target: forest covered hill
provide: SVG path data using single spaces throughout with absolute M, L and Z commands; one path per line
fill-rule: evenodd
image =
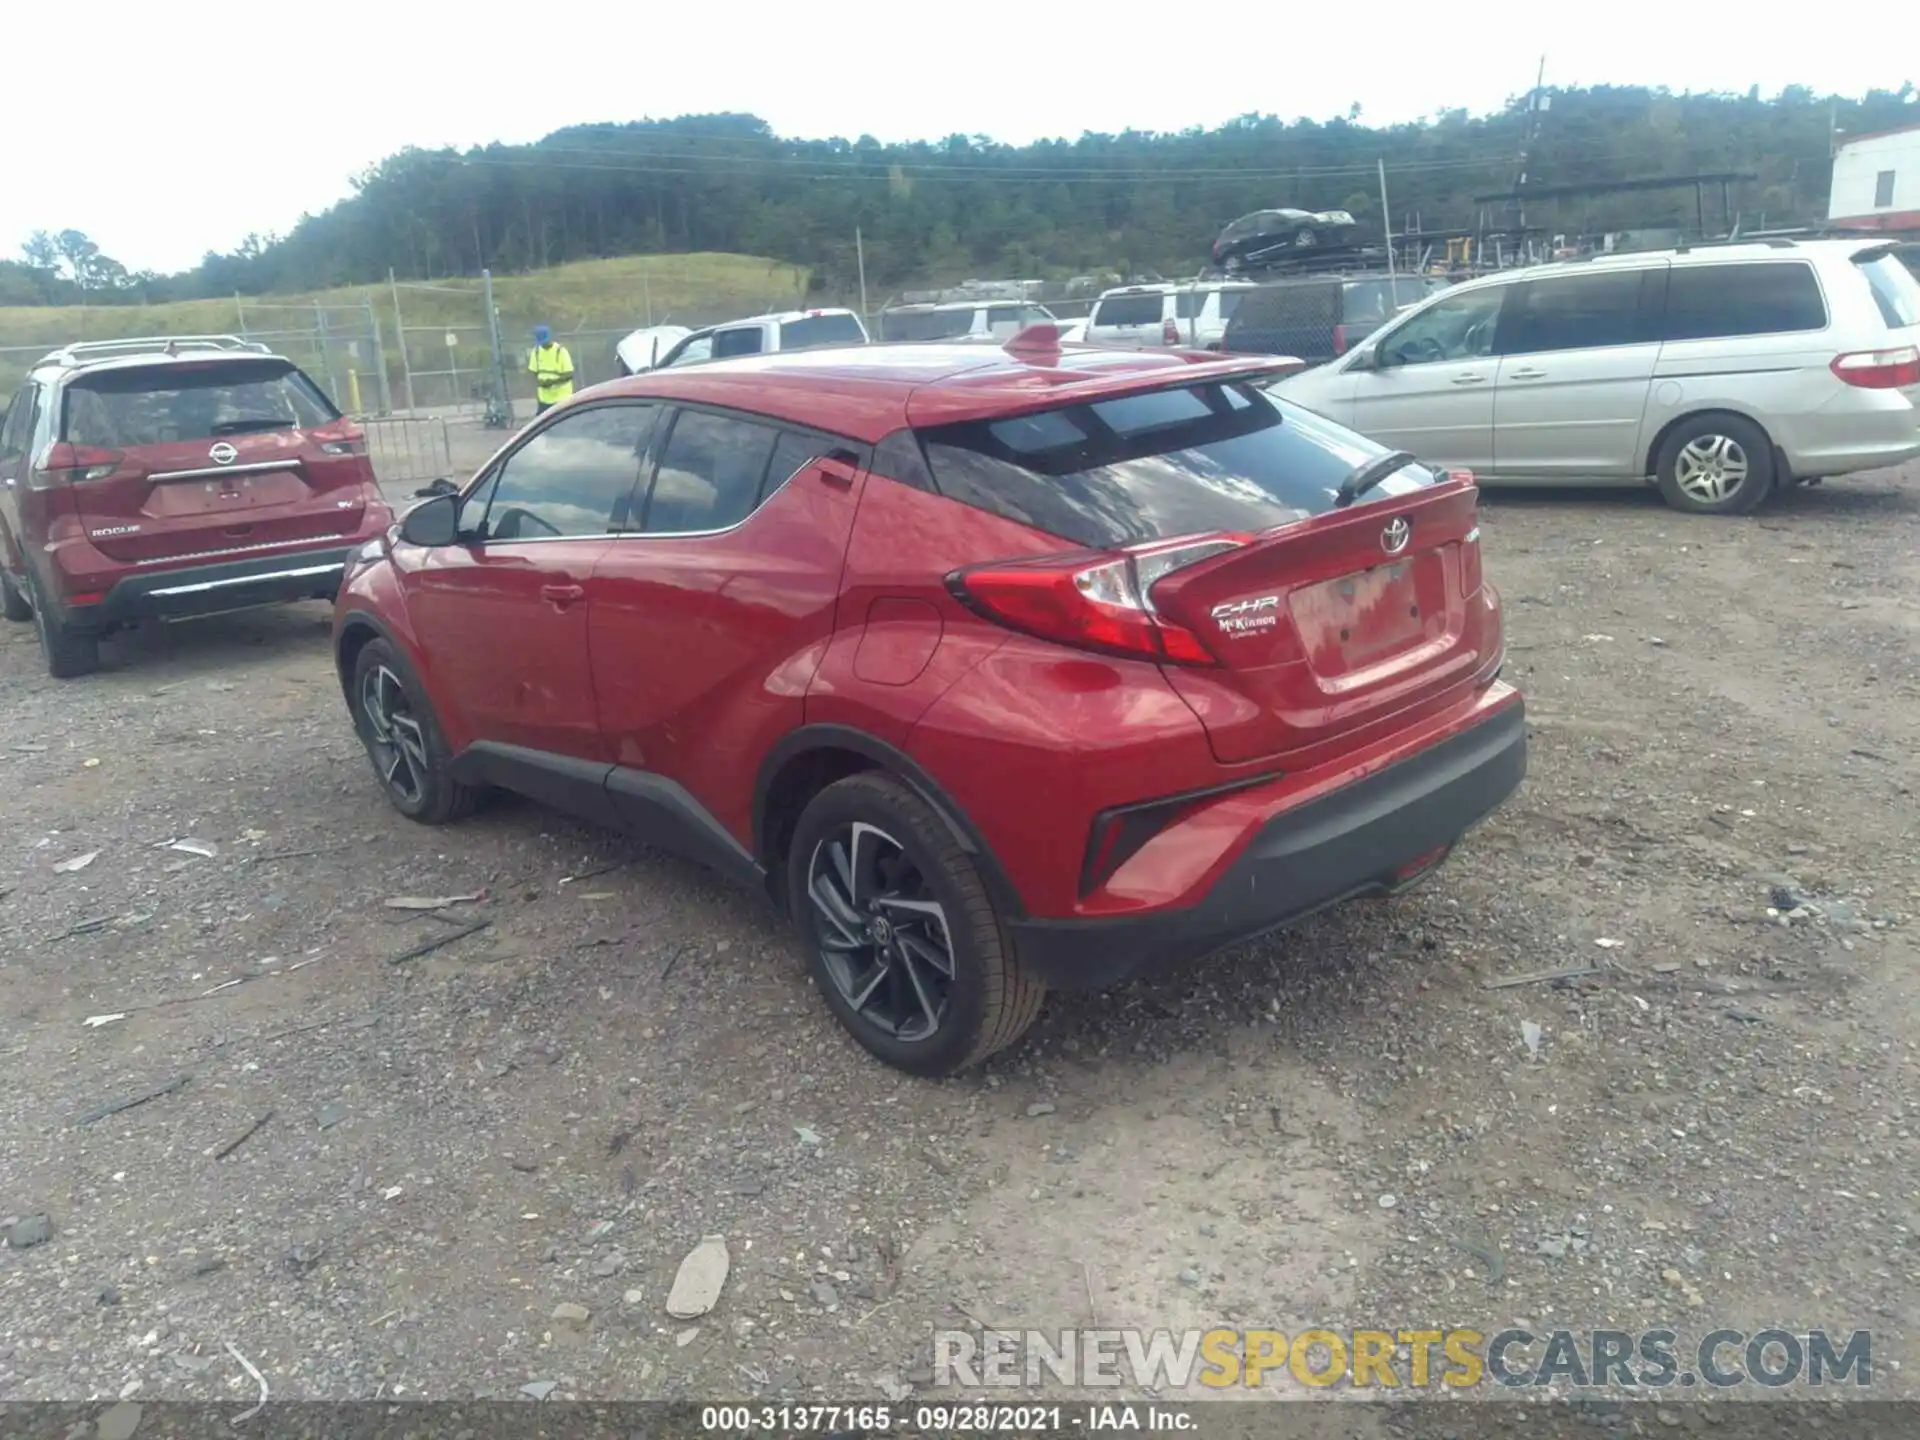
M 1531 184 L 1564 186 L 1697 171 L 1753 171 L 1758 179 L 1735 186 L 1731 202 L 1747 226 L 1801 223 L 1824 215 L 1834 135 L 1888 129 L 1920 118 L 1912 84 L 1848 100 L 1793 87 L 1776 96 L 1670 93 L 1631 86 L 1554 90 L 1544 115 L 1520 99 L 1492 116 L 1445 110 L 1418 124 L 1369 128 L 1361 105 L 1330 123 L 1259 116 L 1175 134 L 1125 133 L 1011 147 L 979 135 L 915 144 L 782 138 L 752 115 L 722 114 L 564 129 L 530 145 L 399 152 L 368 169 L 349 197 L 277 237 L 257 236 L 181 275 L 130 274 L 80 233 L 36 232 L 19 261 L 0 262 L 0 305 L 147 302 L 298 291 L 382 280 L 519 272 L 597 257 L 704 250 L 760 255 L 808 268 L 817 289 L 846 294 L 853 278 L 855 228 L 864 236 L 867 277 L 877 288 L 987 274 L 1053 275 L 1103 269 L 1192 269 L 1223 221 L 1261 206 L 1346 207 L 1371 226 L 1381 223 L 1377 162 L 1384 161 L 1396 226 L 1472 227 L 1476 196 L 1511 188 L 1530 123 L 1539 128 L 1527 170 Z M 1692 223 L 1690 190 L 1537 204 L 1528 219 L 1569 231 Z

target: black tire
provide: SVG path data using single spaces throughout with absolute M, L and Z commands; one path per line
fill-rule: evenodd
M 806 944 L 813 978 L 829 1008 L 865 1050 L 894 1067 L 917 1076 L 944 1077 L 970 1067 L 1016 1042 L 1038 1018 L 1046 988 L 1021 971 L 1013 943 L 994 908 L 978 869 L 939 816 L 909 788 L 889 775 L 867 772 L 835 783 L 817 794 L 801 815 L 787 857 L 791 915 Z M 857 944 L 844 943 L 849 931 L 812 889 L 817 874 L 837 901 L 853 896 L 852 912 L 864 927 Z M 838 866 L 835 849 L 856 871 L 877 881 L 863 904 L 859 884 L 833 890 L 849 871 Z M 924 957 L 943 931 L 949 976 Z M 881 970 L 887 974 L 868 985 L 865 1005 L 854 1003 L 860 984 Z M 900 1024 L 883 1013 L 891 1009 L 910 1017 Z
M 58 679 L 75 678 L 93 673 L 99 666 L 99 637 L 93 633 L 77 630 L 57 618 L 30 572 L 27 579 L 32 591 L 31 611 L 44 660 L 51 677 Z
M 1715 515 L 1749 515 L 1770 497 L 1776 477 L 1772 441 L 1758 425 L 1741 417 L 1723 412 L 1692 416 L 1676 425 L 1664 439 L 1655 458 L 1656 484 L 1667 505 L 1687 513 Z M 1737 467 L 1737 482 L 1730 474 Z
M 1318 232 L 1312 226 L 1304 226 L 1295 232 L 1292 241 L 1294 247 L 1300 249 L 1306 249 L 1318 246 Z
M 7 621 L 20 623 L 32 620 L 34 611 L 31 602 L 15 585 L 11 578 L 0 569 L 0 613 Z
M 441 728 L 415 672 L 385 639 L 369 641 L 357 655 L 349 692 L 349 704 L 354 723 L 382 789 L 395 809 L 412 820 L 429 825 L 445 824 L 470 814 L 482 792 L 453 778 L 450 753 Z M 378 705 L 383 713 L 372 714 L 369 707 Z

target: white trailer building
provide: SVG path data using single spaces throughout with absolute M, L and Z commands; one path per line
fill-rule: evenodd
M 1839 146 L 1833 162 L 1828 219 L 1831 225 L 1920 235 L 1920 124 L 1849 139 Z

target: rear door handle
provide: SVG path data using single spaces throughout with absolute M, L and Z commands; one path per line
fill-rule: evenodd
M 543 585 L 540 590 L 541 598 L 553 604 L 558 608 L 565 609 L 584 598 L 585 590 L 582 586 L 567 584 Z
M 1526 379 L 1543 378 L 1547 372 L 1538 369 L 1529 368 L 1514 370 L 1508 373 L 1509 378 L 1520 379 Z
M 1451 380 L 1454 385 L 1467 385 L 1483 383 L 1486 377 L 1482 374 L 1475 373 L 1457 375 Z

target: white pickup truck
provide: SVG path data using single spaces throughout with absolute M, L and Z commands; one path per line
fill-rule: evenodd
M 662 369 L 739 356 L 870 343 L 868 333 L 858 314 L 848 309 L 813 309 L 756 316 L 692 331 L 664 353 L 653 368 Z

